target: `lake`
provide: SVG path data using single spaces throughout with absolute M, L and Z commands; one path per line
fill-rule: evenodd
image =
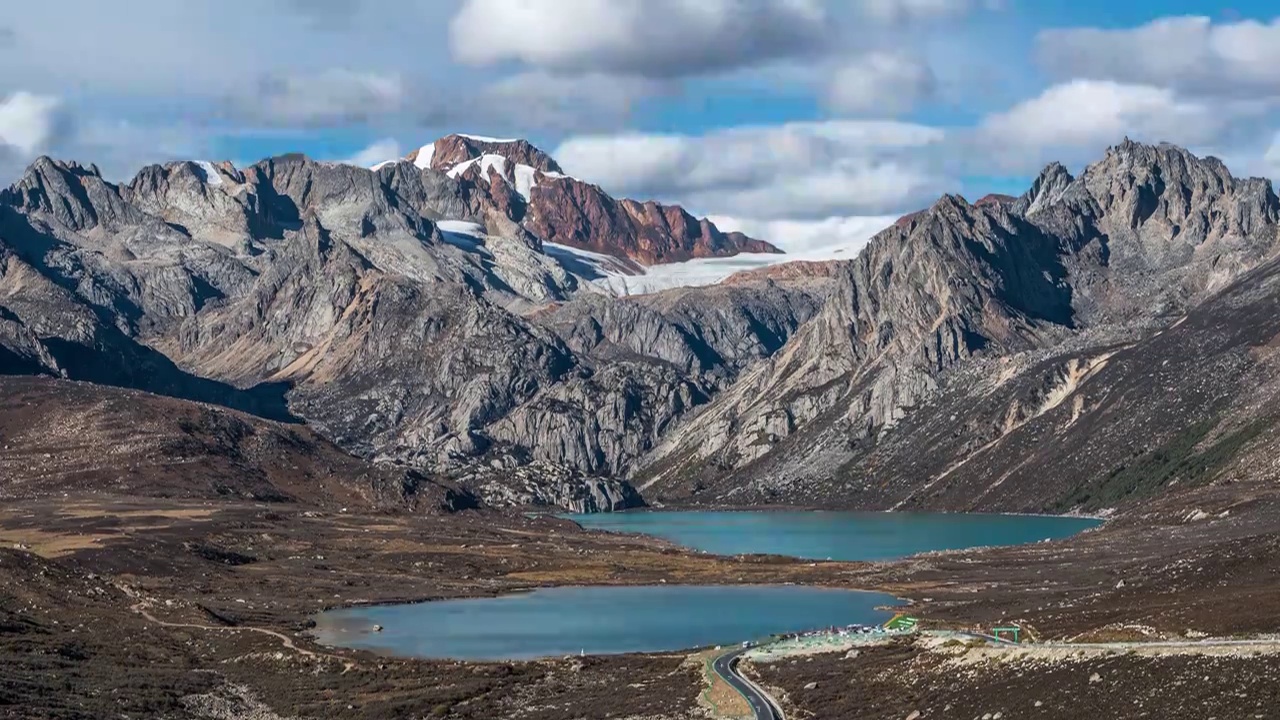
M 575 587 L 547 588 L 508 596 L 332 610 L 317 617 L 316 636 L 324 644 L 373 650 L 393 655 L 466 660 L 516 660 L 567 655 L 670 651 L 712 645 L 726 645 L 769 635 L 836 625 L 880 623 L 889 615 L 875 607 L 896 604 L 894 597 L 878 593 L 793 586 L 689 586 L 661 585 L 641 587 Z M 719 554 L 768 553 L 814 559 L 886 560 L 928 551 L 996 545 L 1013 545 L 1066 537 L 1101 523 L 1094 519 L 1040 516 L 842 512 L 640 512 L 567 516 L 587 528 L 649 534 L 692 548 Z
M 717 554 L 775 554 L 811 559 L 870 561 L 895 559 L 927 551 L 952 550 L 984 546 L 1013 545 L 1064 538 L 1102 523 L 1099 519 L 1053 516 L 974 514 L 800 511 L 638 511 L 564 516 L 589 529 L 648 534 L 691 548 Z
M 834 625 L 883 623 L 891 614 L 874 608 L 897 603 L 894 597 L 879 593 L 794 586 L 695 586 L 661 585 L 632 587 L 560 587 L 497 597 L 340 609 L 322 613 L 313 632 L 323 644 L 374 650 L 392 655 L 478 661 L 519 660 L 570 655 L 670 651 L 712 645 L 729 645 L 778 633 L 798 631 Z M 382 632 L 372 632 L 374 624 L 384 626 Z

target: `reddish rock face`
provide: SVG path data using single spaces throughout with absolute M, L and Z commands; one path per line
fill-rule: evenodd
M 461 163 L 487 154 L 500 155 L 506 158 L 512 163 L 527 165 L 542 172 L 563 173 L 559 165 L 547 154 L 523 139 L 506 142 L 495 142 L 478 140 L 464 135 L 452 134 L 435 141 L 431 164 L 432 169 L 447 171 Z
M 993 193 L 982 197 L 973 204 L 979 207 L 1010 204 L 1016 202 L 1017 198 L 1013 196 L 1004 194 Z
M 487 174 L 481 172 L 481 168 L 476 165 L 470 167 L 457 178 L 462 189 L 469 207 L 475 216 L 482 217 L 492 210 L 518 223 L 526 216 L 526 203 L 523 197 L 518 194 L 513 184 L 508 179 L 491 168 Z
M 729 256 L 745 252 L 781 253 L 775 246 L 737 232 L 724 233 L 708 220 L 695 218 L 678 206 L 613 198 L 597 186 L 564 175 L 559 165 L 549 156 L 526 141 L 495 142 L 479 140 L 462 135 L 450 135 L 435 141 L 430 167 L 443 173 L 484 155 L 500 155 L 506 159 L 500 170 L 496 164 L 483 169 L 475 163 L 457 175 L 470 208 L 477 217 L 493 210 L 520 224 L 542 241 L 561 244 L 606 254 L 646 266 L 699 258 Z M 515 191 L 517 164 L 535 168 L 534 185 L 527 201 Z M 416 152 L 407 159 L 416 161 Z
M 646 266 L 708 257 L 729 256 L 744 252 L 782 252 L 772 245 L 737 232 L 724 233 L 708 220 L 695 218 L 678 206 L 663 205 L 652 201 L 616 200 L 596 186 L 571 178 L 541 180 L 532 190 L 525 226 L 544 240 L 629 259 Z
M 897 219 L 894 224 L 898 227 L 907 227 L 915 220 L 924 216 L 926 211 L 922 210 L 904 215 Z

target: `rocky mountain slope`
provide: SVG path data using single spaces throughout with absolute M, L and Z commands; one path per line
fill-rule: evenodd
M 651 497 L 747 502 L 775 501 L 965 509 L 1058 510 L 1120 502 L 1131 494 L 1085 490 L 1097 483 L 1151 485 L 1177 481 L 1184 467 L 1153 481 L 1133 458 L 1161 452 L 1191 422 L 1200 433 L 1178 452 L 1193 459 L 1258 414 L 1231 410 L 1231 398 L 1256 392 L 1257 385 L 1243 384 L 1245 369 L 1267 360 L 1267 327 L 1256 319 L 1274 301 L 1268 277 L 1277 246 L 1280 203 L 1266 181 L 1234 179 L 1216 159 L 1199 159 L 1173 146 L 1147 146 L 1125 141 L 1075 179 L 1055 164 L 1018 201 L 972 205 L 951 196 L 879 235 L 857 261 L 845 267 L 839 291 L 783 350 L 758 367 L 649 456 L 640 487 Z M 1197 474 L 1207 480 L 1232 458 L 1225 455 Z M 1244 311 L 1226 312 L 1232 298 L 1247 298 Z
M 373 171 L 286 155 L 243 169 L 193 162 L 146 168 L 127 186 L 107 182 L 95 169 L 41 158 L 0 200 L 0 372 L 49 374 L 215 403 L 280 420 L 305 421 L 346 449 L 366 457 L 476 478 L 477 459 L 492 470 L 540 463 L 555 481 L 530 497 L 632 499 L 624 487 L 585 478 L 622 475 L 676 421 L 730 382 L 740 369 L 771 352 L 817 310 L 820 292 L 766 285 L 713 291 L 724 300 L 705 307 L 701 297 L 648 297 L 622 301 L 601 297 L 543 251 L 538 239 L 490 208 L 485 216 L 487 234 L 470 245 L 441 233 L 433 218 L 474 219 L 474 187 L 436 171 L 398 162 Z
M 225 409 L 108 386 L 34 377 L 0 377 L 0 499 L 59 497 L 73 491 L 78 497 L 117 495 L 204 500 L 251 500 L 276 503 L 306 502 L 309 506 L 334 509 L 407 509 L 430 513 L 475 507 L 475 499 L 467 493 L 411 469 L 373 466 L 348 455 L 304 426 L 275 423 Z
M 308 426 L 353 454 L 453 478 L 494 504 L 544 503 L 603 510 L 637 502 L 627 479 L 651 502 L 804 504 L 1038 510 L 1109 506 L 1177 482 L 1207 481 L 1252 458 L 1271 421 L 1256 400 L 1266 377 L 1280 204 L 1267 181 L 1234 179 L 1222 164 L 1173 147 L 1121 143 L 1077 177 L 1050 165 L 1021 198 L 944 199 L 883 231 L 855 261 L 783 265 L 717 285 L 622 298 L 604 294 L 548 251 L 569 227 L 577 246 L 611 251 L 633 263 L 740 250 L 744 243 L 670 208 L 617 201 L 563 174 L 553 160 L 527 143 L 450 136 L 404 160 L 368 170 L 284 155 L 241 170 L 226 164 L 178 163 L 145 169 L 128 185 L 110 184 L 93 169 L 41 158 L 0 200 L 0 374 L 48 374 L 213 403 Z

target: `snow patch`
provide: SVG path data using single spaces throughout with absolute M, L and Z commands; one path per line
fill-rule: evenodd
M 519 138 L 497 138 L 485 136 L 461 133 L 457 133 L 458 136 L 480 142 L 499 144 L 505 144 L 518 142 Z
M 491 170 L 501 176 L 506 177 L 507 164 L 511 161 L 503 155 L 493 154 L 485 154 L 478 158 L 475 158 L 459 163 L 447 171 L 447 175 L 452 178 L 457 178 L 465 173 L 473 166 L 479 166 L 481 176 L 487 178 Z M 549 178 L 558 179 L 566 176 L 559 173 L 544 173 L 531 166 L 512 162 L 515 191 L 527 201 L 531 199 L 532 189 L 536 186 L 539 174 Z
M 613 256 L 581 249 L 565 245 L 543 242 L 544 253 L 551 257 L 567 270 L 602 287 L 608 288 L 607 281 L 615 277 L 626 277 L 629 272 L 634 272 L 635 266 Z
M 435 150 L 435 143 L 423 146 L 419 149 L 415 158 L 414 165 L 420 169 L 430 168 Z
M 484 241 L 487 235 L 482 225 L 472 222 L 453 220 L 442 220 L 435 222 L 446 243 L 467 251 L 488 255 L 489 251 L 484 246 Z
M 531 166 L 520 164 L 516 164 L 514 169 L 515 187 L 516 191 L 527 201 L 530 199 L 532 190 L 536 183 L 537 170 Z
M 202 180 L 207 184 L 211 186 L 218 186 L 223 184 L 223 179 L 213 164 L 207 161 L 195 161 L 195 164 L 202 176 Z
M 486 234 L 483 226 L 477 223 L 457 220 L 442 220 L 436 222 L 437 227 L 443 232 L 472 236 L 478 238 L 484 238 Z

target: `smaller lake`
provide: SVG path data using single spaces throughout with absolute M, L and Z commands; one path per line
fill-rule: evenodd
M 1047 539 L 1061 539 L 1101 524 L 1100 520 L 1074 517 L 1015 515 L 876 512 L 774 511 L 640 511 L 564 516 L 589 529 L 648 534 L 686 547 L 722 555 L 753 554 L 776 554 L 802 558 L 853 561 L 891 560 L 929 551 L 1026 544 Z
M 521 660 L 568 655 L 674 651 L 696 647 L 733 644 L 774 634 L 838 625 L 883 623 L 891 614 L 875 607 L 896 604 L 896 598 L 880 593 L 795 586 L 691 586 L 663 585 L 631 587 L 561 587 L 490 598 L 449 600 L 403 605 L 336 609 L 319 615 L 314 633 L 323 644 L 372 650 L 399 656 L 480 661 Z M 383 626 L 383 632 L 372 632 L 374 624 Z

